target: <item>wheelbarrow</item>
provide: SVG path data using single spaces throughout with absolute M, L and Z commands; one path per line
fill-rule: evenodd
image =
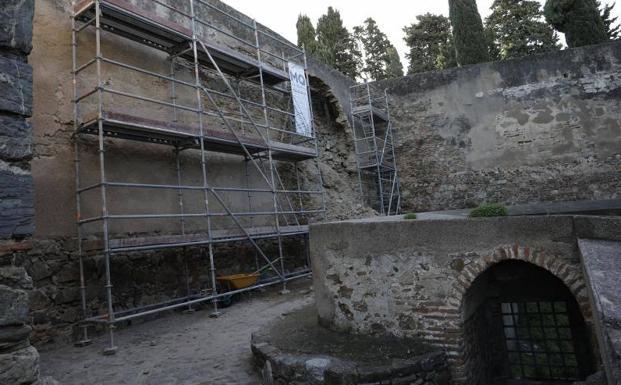
M 219 291 L 224 294 L 228 292 L 244 289 L 255 285 L 258 281 L 261 274 L 260 272 L 253 272 L 253 273 L 229 275 L 227 276 L 221 276 L 216 278 L 220 286 Z M 219 301 L 222 307 L 229 307 L 235 302 L 238 297 L 238 293 L 221 297 Z

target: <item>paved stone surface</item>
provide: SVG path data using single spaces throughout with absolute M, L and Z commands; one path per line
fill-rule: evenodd
M 580 240 L 579 245 L 590 294 L 594 307 L 599 342 L 605 366 L 609 384 L 621 384 L 621 286 L 619 282 L 621 275 L 621 242 L 617 242 L 597 240 Z
M 210 311 L 204 310 L 189 314 L 172 314 L 156 320 L 135 324 L 128 328 L 118 330 L 116 338 L 119 349 L 115 356 L 101 356 L 107 340 L 103 337 L 96 338 L 93 345 L 83 348 L 60 344 L 45 345 L 41 349 L 41 373 L 45 376 L 50 375 L 64 385 L 103 384 L 126 385 L 210 385 L 214 384 L 241 385 L 260 385 L 260 379 L 254 367 L 250 346 L 251 334 L 283 316 L 313 302 L 313 296 L 309 289 L 310 281 L 304 280 L 289 284 L 290 294 L 280 295 L 276 286 L 263 294 L 257 294 L 223 310 L 222 316 L 215 319 L 209 318 Z

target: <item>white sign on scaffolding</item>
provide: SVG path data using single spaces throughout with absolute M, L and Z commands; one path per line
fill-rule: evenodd
M 289 62 L 289 72 L 291 84 L 293 104 L 294 106 L 295 118 L 296 132 L 307 137 L 312 137 L 312 120 L 310 106 L 310 102 L 307 87 L 307 80 L 304 67 L 294 62 Z

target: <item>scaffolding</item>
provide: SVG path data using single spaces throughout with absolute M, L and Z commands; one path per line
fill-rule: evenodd
M 292 63 L 303 67 L 307 86 L 306 53 L 292 44 L 210 0 L 81 0 L 74 5 L 72 26 L 77 224 L 78 231 L 80 280 L 83 317 L 81 344 L 89 344 L 88 327 L 94 324 L 106 325 L 110 342 L 104 353 L 115 353 L 114 330 L 116 324 L 159 312 L 189 307 L 202 303 L 211 303 L 217 316 L 219 298 L 280 283 L 286 291 L 286 282 L 310 275 L 308 260 L 303 269 L 286 270 L 283 239 L 298 236 L 307 245 L 308 223 L 325 216 L 325 198 L 319 165 L 317 143 L 310 104 L 311 133 L 297 131 L 288 70 Z M 119 311 L 115 307 L 111 264 L 119 253 L 178 248 L 185 252 L 190 245 L 207 248 L 208 289 L 173 300 Z M 256 251 L 256 275 L 267 270 L 272 274 L 247 288 L 224 292 L 218 290 L 214 245 L 245 241 Z M 145 147 L 171 148 L 175 178 L 174 183 L 161 183 L 158 175 L 167 173 L 157 169 L 132 181 L 140 172 L 132 167 L 133 150 L 124 145 L 129 141 L 142 142 Z M 103 255 L 106 307 L 94 315 L 89 311 L 84 267 L 85 258 Z M 241 165 L 243 185 L 216 185 L 210 175 L 213 155 L 230 162 L 234 157 Z M 122 152 L 121 172 L 112 173 L 107 168 L 120 162 L 110 158 L 110 152 Z M 300 176 L 301 165 L 310 163 L 313 171 L 314 181 Z M 160 210 L 149 202 L 168 202 L 174 196 L 174 209 Z M 125 52 L 126 60 L 117 58 L 119 52 Z M 120 204 L 124 199 L 137 203 L 133 204 Z
M 359 189 L 362 200 L 383 215 L 398 215 L 401 211 L 400 185 L 394 149 L 394 132 L 391 120 L 387 94 L 385 90 L 381 91 L 369 83 L 355 85 L 350 88 L 350 98 L 351 120 L 353 132 L 359 181 Z

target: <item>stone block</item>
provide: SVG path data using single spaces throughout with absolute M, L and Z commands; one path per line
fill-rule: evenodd
M 9 287 L 8 286 L 0 285 L 0 309 L 4 309 L 0 314 L 0 326 L 19 325 L 25 324 L 28 319 L 29 307 L 28 303 L 29 299 L 28 294 L 26 291 Z
M 0 111 L 16 114 L 28 117 L 32 115 L 32 104 L 33 86 L 32 67 L 27 63 L 10 57 L 0 56 Z
M 25 325 L 18 326 L 0 327 L 0 353 L 5 353 L 23 348 L 29 346 L 29 336 L 32 330 L 29 326 Z
M 39 355 L 36 349 L 32 346 L 10 353 L 4 354 L 0 354 L 0 384 L 23 385 L 29 385 L 35 383 L 39 378 Z
M 30 172 L 0 160 L 0 238 L 23 237 L 33 234 L 34 229 L 34 202 L 33 183 L 32 176 Z
M 0 47 L 4 47 L 21 51 L 24 54 L 29 54 L 32 48 L 32 26 L 34 11 L 34 0 L 2 0 L 0 8 Z
M 0 267 L 0 285 L 3 285 L 19 289 L 27 290 L 31 290 L 33 287 L 33 281 L 28 275 L 25 269 L 21 267 L 11 266 L 6 266 L 4 267 Z
M 32 139 L 31 141 L 32 130 L 30 125 L 25 118 L 20 116 L 0 114 L 0 159 L 9 160 L 21 160 L 31 158 L 32 154 Z
M 60 385 L 60 383 L 52 378 L 53 377 L 42 377 L 39 381 L 32 385 Z

